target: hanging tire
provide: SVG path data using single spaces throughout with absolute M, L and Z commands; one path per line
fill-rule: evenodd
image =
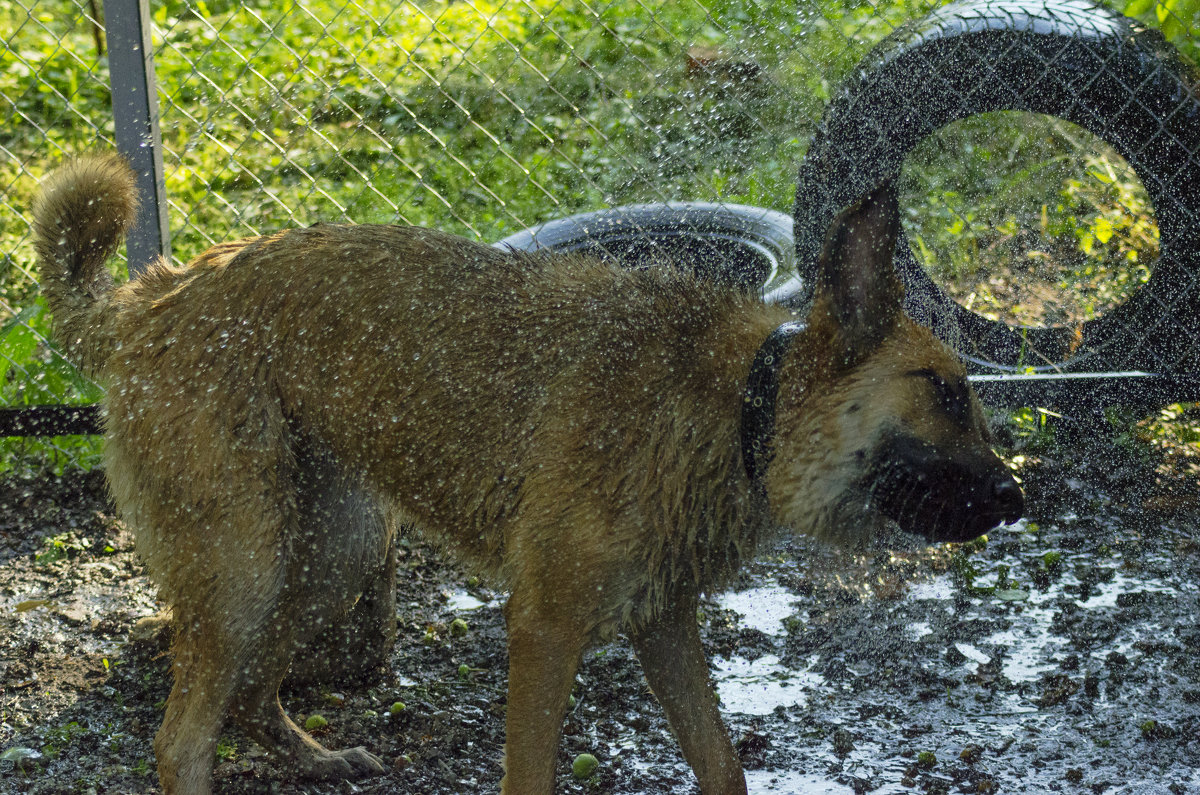
M 528 251 L 544 248 L 564 252 L 577 252 L 614 259 L 628 267 L 641 268 L 665 259 L 693 268 L 703 277 L 751 291 L 760 291 L 779 274 L 794 272 L 793 219 L 777 211 L 744 205 L 691 202 L 658 204 L 629 205 L 553 220 L 499 240 L 493 246 Z
M 930 280 L 902 235 L 895 260 L 905 285 L 907 310 L 957 349 L 975 372 L 1074 370 L 1175 370 L 1193 351 L 1200 329 L 1200 220 L 1200 77 L 1161 36 L 1112 11 L 1081 0 L 980 0 L 954 3 L 893 34 L 871 52 L 832 102 L 799 170 L 794 226 L 799 280 L 774 297 L 797 306 L 806 303 L 816 260 L 827 228 L 836 213 L 882 181 L 899 175 L 905 156 L 924 138 L 952 121 L 991 111 L 1026 111 L 1070 120 L 1108 143 L 1127 160 L 1150 196 L 1160 233 L 1160 257 L 1149 278 L 1128 300 L 1078 328 L 1022 328 L 986 319 L 960 306 Z M 1040 353 L 1038 362 L 1027 361 L 1030 350 Z

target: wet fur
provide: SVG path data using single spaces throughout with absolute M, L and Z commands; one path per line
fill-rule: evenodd
M 962 367 L 931 335 L 902 316 L 894 276 L 872 274 L 861 310 L 826 283 L 782 372 L 775 457 L 766 477 L 769 510 L 742 467 L 738 425 L 747 375 L 757 347 L 790 312 L 670 268 L 633 272 L 589 259 L 503 252 L 425 228 L 320 225 L 216 246 L 183 268 L 157 262 L 137 281 L 114 288 L 103 265 L 134 216 L 132 174 L 116 156 L 97 156 L 69 165 L 46 182 L 35 209 L 42 282 L 62 345 L 107 387 L 105 464 L 113 495 L 176 621 L 175 682 L 155 745 L 165 792 L 208 793 L 215 745 L 227 714 L 312 776 L 348 776 L 381 771 L 380 761 L 362 749 L 327 752 L 284 716 L 275 693 L 292 657 L 322 628 L 338 624 L 383 577 L 397 527 L 411 526 L 511 591 L 507 610 L 510 667 L 504 792 L 516 794 L 551 792 L 562 717 L 580 655 L 587 646 L 626 630 L 705 793 L 745 792 L 744 778 L 716 708 L 694 618 L 699 593 L 720 587 L 777 527 L 842 540 L 880 525 L 864 475 L 872 447 L 897 426 L 990 457 L 977 401 L 968 428 L 939 417 L 929 386 L 905 373 L 927 367 L 959 379 Z M 850 225 L 842 224 L 841 259 L 860 257 Z

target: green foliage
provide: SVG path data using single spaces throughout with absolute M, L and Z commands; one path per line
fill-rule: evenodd
M 96 384 L 83 376 L 62 356 L 61 352 L 46 342 L 50 334 L 49 315 L 43 299 L 39 298 L 0 326 L 0 363 L 6 367 L 0 378 L 0 400 L 4 406 L 24 406 L 52 403 L 82 404 L 98 401 L 103 393 Z
M 901 192 L 908 211 L 905 224 L 921 259 L 943 286 L 970 308 L 992 318 L 1028 325 L 1072 325 L 1095 317 L 1119 303 L 1149 279 L 1151 265 L 1158 253 L 1158 233 L 1148 196 L 1123 159 L 1103 142 L 1068 122 L 1030 114 L 1005 112 L 982 114 L 947 126 L 919 145 L 906 162 Z
M 56 349 L 46 342 L 50 334 L 49 316 L 42 298 L 38 298 L 0 325 L 0 406 L 15 407 L 48 404 L 86 404 L 98 401 L 103 393 L 96 384 L 83 376 Z M 90 467 L 98 462 L 100 445 L 96 437 L 29 437 L 0 439 L 0 473 L 47 470 L 58 474 L 71 465 Z
M 1130 16 L 1142 18 L 1147 21 L 1154 20 L 1165 37 L 1178 45 L 1186 47 L 1195 51 L 1195 37 L 1200 31 L 1200 0 L 1129 0 L 1125 6 L 1124 13 Z
M 1054 420 L 1058 415 L 1048 410 L 1039 408 L 1021 408 L 1014 411 L 1009 418 L 1011 430 L 1018 449 L 1033 454 L 1047 452 L 1055 445 Z
M 168 5 L 155 9 L 155 22 L 164 34 L 156 62 L 160 83 L 174 92 L 163 110 L 164 135 L 172 164 L 168 168 L 168 193 L 192 213 L 175 235 L 176 254 L 190 256 L 216 239 L 320 220 L 403 221 L 493 239 L 537 221 L 617 201 L 660 198 L 664 175 L 712 169 L 713 160 L 671 151 L 650 151 L 664 142 L 650 120 L 693 106 L 680 94 L 685 43 L 704 39 L 709 21 L 700 5 L 664 3 L 652 8 L 623 0 L 594 11 L 583 3 L 449 3 L 397 4 L 375 0 L 346 7 L 315 5 L 270 14 L 248 5 L 204 16 L 198 7 Z M 703 189 L 704 173 L 691 177 Z
M 265 0 L 168 0 L 151 4 L 173 253 L 183 261 L 217 241 L 318 221 L 397 222 L 432 226 L 489 241 L 538 222 L 608 205 L 667 199 L 726 200 L 791 211 L 796 167 L 829 97 L 868 49 L 904 22 L 941 4 L 940 0 L 711 0 L 680 3 L 664 0 L 563 1 L 326 0 L 281 4 Z M 1109 150 L 1080 165 L 1079 148 L 1047 122 L 968 120 L 911 157 L 905 184 L 910 236 L 942 280 L 961 280 L 974 308 L 999 317 L 1009 297 L 980 284 L 981 275 L 1005 267 L 1017 278 L 1050 264 L 1051 281 L 1084 318 L 1112 305 L 1145 280 L 1157 243 L 1147 201 Z M 0 356 L 2 405 L 94 401 L 100 394 L 44 342 L 49 328 L 37 295 L 27 211 L 36 181 L 61 158 L 112 141 L 108 62 L 97 50 L 87 4 L 65 0 L 31 0 L 0 7 L 0 109 L 11 122 L 0 127 L 0 205 L 21 210 L 0 213 Z M 96 460 L 96 439 L 0 440 L 0 470 L 33 465 L 59 469 L 79 455 L 85 466 Z M 1160 28 L 1191 58 L 1198 56 L 1193 28 L 1200 0 L 1132 0 L 1124 10 Z
M 218 762 L 224 762 L 231 761 L 237 758 L 238 754 L 237 744 L 223 737 L 218 740 L 215 756 Z
M 53 537 L 47 538 L 43 541 L 43 550 L 35 555 L 35 562 L 40 566 L 48 566 L 59 561 L 75 557 L 90 547 L 90 540 L 78 538 L 69 533 L 65 533 Z
M 87 733 L 87 729 L 75 720 L 57 727 L 53 727 L 46 732 L 45 741 L 42 751 L 47 758 L 52 759 L 56 758 L 80 736 Z
M 1200 452 L 1200 404 L 1173 404 L 1163 408 L 1154 416 L 1147 418 L 1134 417 L 1126 418 L 1123 427 L 1128 428 L 1136 440 L 1144 444 L 1165 449 L 1190 449 L 1193 453 Z

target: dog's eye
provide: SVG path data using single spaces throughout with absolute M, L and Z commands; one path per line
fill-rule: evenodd
M 910 372 L 910 375 L 923 378 L 932 386 L 939 405 L 950 418 L 962 427 L 968 427 L 970 423 L 970 405 L 969 388 L 964 380 L 956 379 L 949 381 L 936 371 L 925 369 Z

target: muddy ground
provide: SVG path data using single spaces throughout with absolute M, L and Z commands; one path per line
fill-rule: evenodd
M 796 540 L 765 553 L 731 594 L 706 602 L 700 618 L 729 726 L 748 770 L 751 791 L 792 793 L 1005 792 L 1198 793 L 1200 789 L 1200 507 L 1193 461 L 1156 447 L 1107 442 L 1015 452 L 1030 502 L 1029 520 L 992 533 L 986 544 L 855 557 Z M 114 517 L 97 474 L 59 477 L 0 483 L 0 792 L 157 792 L 151 743 L 168 688 L 167 660 L 152 643 L 130 642 L 130 629 L 156 607 L 128 534 Z M 390 765 L 387 775 L 350 784 L 301 782 L 233 728 L 221 742 L 215 785 L 221 793 L 492 793 L 500 777 L 506 660 L 499 594 L 484 591 L 428 548 L 414 543 L 401 550 L 399 643 L 389 665 L 365 682 L 287 689 L 284 706 L 301 721 L 318 714 L 328 722 L 319 739 L 333 748 L 364 745 Z M 572 793 L 691 793 L 697 790 L 625 642 L 586 654 L 560 754 L 559 791 Z M 587 751 L 601 763 L 586 781 L 573 778 L 570 761 Z M 465 635 L 449 631 L 456 617 L 468 622 Z

